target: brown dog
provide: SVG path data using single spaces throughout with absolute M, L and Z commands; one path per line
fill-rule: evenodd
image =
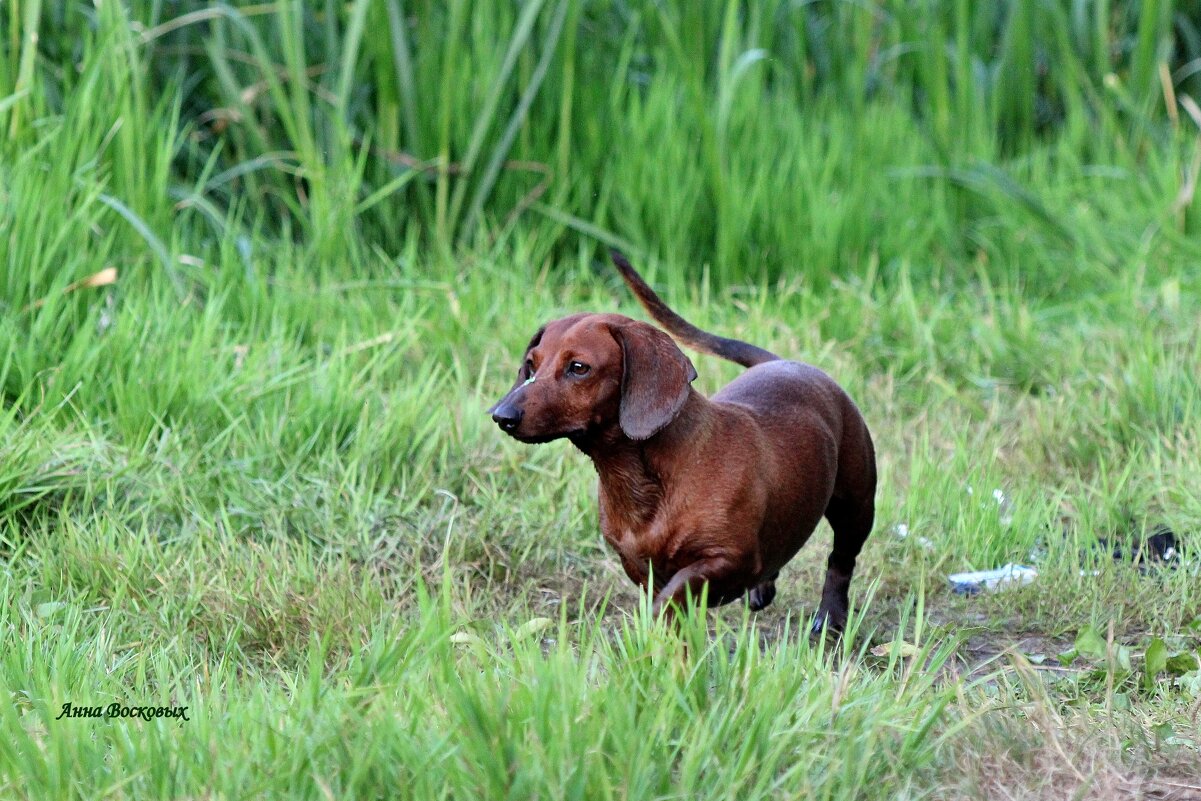
M 835 533 L 823 593 L 813 629 L 842 630 L 848 613 L 848 589 L 858 554 L 873 525 L 876 476 L 873 444 L 865 422 L 851 399 L 830 377 L 815 367 L 785 360 L 753 345 L 700 331 L 670 310 L 616 251 L 612 256 L 627 284 L 654 319 L 686 345 L 751 368 L 708 400 L 689 386 L 697 375 L 690 361 L 667 334 L 645 323 L 615 314 L 576 314 L 548 323 L 531 338 L 515 385 L 489 412 L 504 432 L 525 443 L 540 443 L 565 437 L 592 459 L 599 475 L 600 526 L 605 539 L 618 552 L 627 575 L 645 589 L 653 576 L 655 615 L 671 602 L 682 605 L 688 592 L 698 599 L 706 583 L 710 605 L 725 604 L 747 594 L 752 609 L 762 609 L 774 600 L 777 572 L 800 550 L 824 515 Z

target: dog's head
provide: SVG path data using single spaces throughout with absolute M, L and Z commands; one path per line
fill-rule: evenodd
M 654 435 L 674 419 L 686 401 L 696 373 L 690 361 L 667 334 L 646 323 L 615 314 L 576 314 L 548 323 L 534 334 L 525 352 L 515 385 L 489 412 L 501 429 L 522 442 L 537 443 L 564 437 L 579 437 L 617 425 L 628 438 L 641 441 Z

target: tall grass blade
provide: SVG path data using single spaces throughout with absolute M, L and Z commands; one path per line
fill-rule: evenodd
M 419 156 L 424 153 L 418 121 L 417 104 L 418 94 L 406 28 L 407 24 L 404 11 L 403 0 L 386 0 L 391 48 L 399 94 L 405 133 L 405 146 L 413 153 Z
M 336 93 L 338 114 L 342 117 L 346 116 L 359 53 L 363 38 L 367 12 L 370 4 L 370 0 L 356 0 L 351 6 L 349 24 L 345 33 L 341 48 L 341 59 Z
M 22 32 L 17 77 L 10 96 L 23 97 L 31 97 L 35 75 L 34 69 L 37 55 L 39 30 L 41 19 L 41 0 L 28 0 L 24 4 L 24 16 L 21 23 L 13 33 Z M 9 122 L 9 137 L 16 138 L 22 127 L 21 105 L 16 105 L 14 100 L 14 106 Z M 20 4 L 14 4 L 11 11 L 14 18 L 20 9 Z
M 164 274 L 168 276 L 179 298 L 182 299 L 186 293 L 186 289 L 181 279 L 176 272 L 173 260 L 166 246 L 145 221 L 119 199 L 103 193 L 97 196 L 99 201 L 115 211 L 129 223 L 148 245 L 162 266 Z
M 463 231 L 470 233 L 486 199 L 492 191 L 510 149 L 542 84 L 554 56 L 571 0 L 560 0 L 545 38 L 541 55 L 517 105 L 502 135 L 493 149 L 490 159 L 476 186 L 468 212 L 463 223 Z
M 455 226 L 460 214 L 467 190 L 487 135 L 493 127 L 500 99 L 511 78 L 519 56 L 528 44 L 544 0 L 526 0 L 511 37 L 501 65 L 491 81 L 488 92 L 477 115 L 466 151 L 460 162 L 460 169 L 465 178 L 456 187 L 450 203 L 449 224 Z M 543 55 L 554 48 L 546 47 Z M 493 154 L 502 149 L 499 144 Z M 517 111 L 512 119 L 519 117 Z

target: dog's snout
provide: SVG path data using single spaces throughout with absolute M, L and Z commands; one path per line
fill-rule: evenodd
M 520 423 L 522 418 L 522 410 L 518 409 L 515 405 L 507 401 L 503 401 L 492 409 L 492 418 L 503 431 L 510 432 L 514 431 Z

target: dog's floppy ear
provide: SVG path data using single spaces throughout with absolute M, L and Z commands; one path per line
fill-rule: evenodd
M 625 435 L 635 440 L 644 440 L 654 435 L 674 419 L 687 400 L 690 383 L 698 376 L 692 363 L 667 334 L 646 323 L 632 320 L 624 324 L 612 326 L 613 335 L 623 349 L 623 374 L 619 413 L 619 424 Z

